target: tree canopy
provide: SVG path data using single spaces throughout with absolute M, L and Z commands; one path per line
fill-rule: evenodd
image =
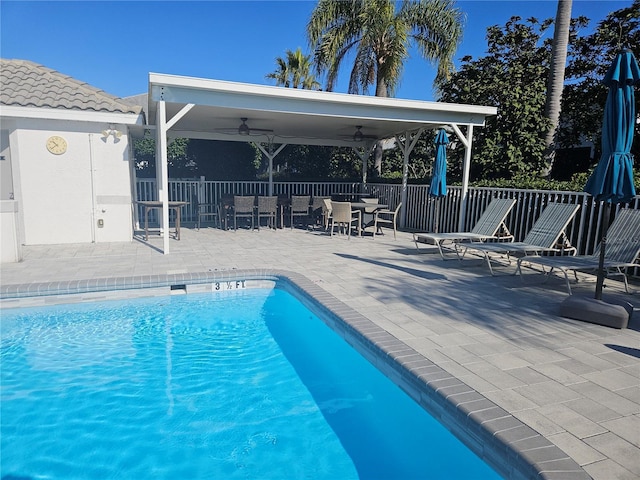
M 537 172 L 543 164 L 543 139 L 549 123 L 544 118 L 545 90 L 550 52 L 548 42 L 543 40 L 544 34 L 551 24 L 551 19 L 540 23 L 535 17 L 523 22 L 520 17 L 512 17 L 504 27 L 492 26 L 487 31 L 488 53 L 485 57 L 475 60 L 468 56 L 463 58 L 460 70 L 441 86 L 442 94 L 440 100 L 447 102 L 497 106 L 498 116 L 488 118 L 485 128 L 474 129 L 472 177 L 486 179 Z
M 169 178 L 196 178 L 204 175 L 207 179 L 226 180 L 245 180 L 249 178 L 255 178 L 260 169 L 261 153 L 254 145 L 242 142 L 229 142 L 179 138 L 168 143 L 167 149 Z M 155 137 L 147 133 L 143 139 L 134 140 L 134 155 L 138 177 L 144 178 L 155 177 L 156 171 Z
M 446 79 L 452 70 L 454 55 L 462 36 L 463 15 L 452 0 L 404 0 L 396 11 L 396 2 L 392 0 L 320 0 L 313 11 L 307 26 L 309 42 L 314 51 L 314 61 L 318 70 L 326 74 L 326 90 L 333 90 L 341 66 L 347 61 L 352 61 L 348 93 L 366 93 L 370 86 L 375 86 L 375 96 L 392 96 L 402 76 L 404 62 L 409 57 L 409 47 L 414 44 L 422 57 L 437 65 L 437 81 Z
M 476 185 L 491 182 L 502 185 L 543 187 L 540 183 L 532 184 L 544 169 L 545 134 L 549 122 L 543 117 L 551 52 L 551 39 L 549 33 L 554 19 L 544 19 L 512 17 L 504 26 L 494 25 L 487 30 L 488 50 L 481 58 L 463 57 L 458 71 L 440 85 L 440 101 L 497 106 L 499 115 L 488 119 L 486 127 L 474 129 L 471 179 Z M 555 140 L 561 148 L 551 173 L 551 179 L 566 180 L 576 173 L 583 184 L 590 167 L 599 159 L 603 112 L 607 91 L 601 81 L 616 53 L 623 48 L 629 48 L 640 60 L 640 0 L 634 0 L 629 7 L 612 12 L 597 24 L 590 35 L 580 35 L 590 20 L 583 17 L 572 19 L 560 121 Z M 183 178 L 204 175 L 209 179 L 247 179 L 265 176 L 266 164 L 257 147 L 237 142 L 214 142 L 180 139 L 169 143 L 168 151 L 170 176 Z M 361 178 L 361 161 L 351 149 L 289 145 L 274 159 L 279 178 L 295 180 L 354 179 Z M 427 132 L 418 142 L 412 154 L 409 169 L 410 178 L 428 183 L 433 159 L 433 138 Z M 141 176 L 152 176 L 155 164 L 155 141 L 151 136 L 135 142 L 135 160 Z M 369 173 L 370 181 L 401 178 L 403 155 L 397 150 L 387 150 L 379 173 L 373 169 Z M 329 37 L 317 37 L 316 54 L 332 72 L 345 57 L 347 44 L 336 50 L 338 57 L 330 62 L 328 46 Z M 453 149 L 448 152 L 449 160 L 448 181 L 454 183 L 460 179 L 463 150 L 452 137 Z M 388 3 L 381 0 L 370 2 L 345 2 L 322 0 L 317 5 L 339 9 L 353 3 L 361 8 Z M 640 153 L 640 123 L 636 123 L 635 141 L 631 151 L 637 158 Z M 371 77 L 355 74 L 355 84 L 363 87 Z M 383 24 L 399 14 L 394 10 L 387 9 Z M 289 78 L 290 86 L 301 81 L 283 75 L 282 80 Z M 446 5 L 452 2 L 409 2 Z M 334 33 L 349 39 L 349 31 Z M 337 11 L 323 13 L 329 17 L 337 15 Z M 385 84 L 385 88 L 395 86 L 393 81 Z M 317 33 L 334 31 L 318 28 Z M 355 72 L 366 66 L 354 65 Z M 286 51 L 297 57 L 299 52 Z M 584 155 L 579 162 L 576 154 Z
M 316 90 L 320 88 L 320 84 L 312 72 L 312 61 L 310 55 L 304 55 L 299 47 L 296 51 L 286 50 L 286 58 L 276 57 L 276 63 L 277 67 L 275 71 L 266 75 L 266 78 L 275 80 L 277 86 L 281 86 L 289 88 L 299 88 Z
M 569 53 L 570 60 L 566 70 L 566 83 L 564 88 L 561 118 L 562 129 L 558 131 L 558 142 L 565 148 L 578 146 L 588 141 L 594 144 L 594 158 L 598 159 L 601 152 L 601 125 L 608 89 L 601 83 L 616 54 L 622 49 L 630 49 L 634 54 L 636 59 L 640 59 L 640 0 L 634 0 L 630 7 L 612 12 L 598 23 L 593 33 L 583 37 L 576 36 L 570 44 Z M 640 152 L 640 124 L 636 121 L 635 141 L 632 150 L 637 159 Z M 636 111 L 640 116 L 640 95 L 636 94 Z
M 463 57 L 461 69 L 442 85 L 442 101 L 498 106 L 498 115 L 488 120 L 486 127 L 474 130 L 473 162 L 471 175 L 472 181 L 485 181 L 494 179 L 525 179 L 539 176 L 544 170 L 544 134 L 549 123 L 543 116 L 552 40 L 545 34 L 554 21 L 512 17 L 503 27 L 495 26 L 488 28 L 488 54 L 481 58 Z M 617 51 L 624 47 L 631 48 L 637 58 L 640 47 L 640 1 L 635 0 L 630 7 L 610 13 L 605 19 L 599 22 L 592 34 L 583 36 L 578 33 L 589 23 L 585 17 L 574 18 L 571 23 L 568 58 L 560 121 L 557 133 L 557 143 L 561 148 L 586 147 L 568 152 L 574 156 L 568 161 L 559 153 L 551 178 L 565 179 L 576 173 L 583 173 L 599 159 L 603 112 L 607 93 L 602 80 Z M 587 159 L 581 163 L 576 158 L 576 153 L 586 153 Z M 453 151 L 452 159 L 461 159 L 462 151 Z M 635 140 L 633 152 L 637 153 L 639 141 Z
M 137 174 L 138 177 L 147 178 L 154 177 L 156 170 L 156 148 L 155 137 L 148 130 L 142 139 L 134 140 L 134 156 Z M 168 143 L 167 150 L 168 164 L 170 175 L 174 178 L 194 177 L 193 171 L 195 166 L 194 160 L 189 160 L 189 156 L 187 150 L 189 139 L 180 138 Z
M 320 0 L 311 15 L 307 28 L 309 42 L 314 51 L 314 60 L 317 70 L 326 76 L 326 89 L 330 91 L 334 88 L 341 66 L 352 61 L 348 93 L 366 94 L 373 85 L 376 96 L 385 97 L 393 96 L 402 76 L 404 64 L 409 55 L 410 46 L 415 46 L 422 57 L 437 66 L 436 85 L 448 78 L 453 68 L 453 57 L 462 37 L 463 15 L 452 0 L 405 0 L 396 8 L 397 1 L 389 0 Z M 374 169 L 379 176 L 382 172 L 383 142 L 377 141 L 375 151 Z

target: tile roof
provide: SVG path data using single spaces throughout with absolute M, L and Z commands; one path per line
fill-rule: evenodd
M 0 59 L 0 104 L 9 106 L 34 107 L 86 111 L 141 114 L 141 106 L 131 105 L 119 98 L 111 95 L 88 84 L 77 80 L 69 76 L 27 60 Z

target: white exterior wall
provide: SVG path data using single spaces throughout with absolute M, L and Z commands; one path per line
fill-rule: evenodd
M 0 200 L 0 263 L 12 263 L 22 261 L 22 254 L 21 245 L 18 238 L 18 205 L 16 201 L 12 200 Z
M 132 181 L 130 164 L 131 163 L 131 150 L 126 132 L 126 127 L 117 125 L 116 129 L 124 133 L 117 143 L 112 135 L 105 140 L 101 133 L 91 135 L 91 139 L 94 176 L 93 180 L 95 199 L 95 218 L 93 224 L 95 228 L 95 242 L 99 243 L 104 242 L 131 241 L 133 237 L 132 202 Z M 103 227 L 99 226 L 98 221 L 103 220 Z
M 37 119 L 15 119 L 10 134 L 10 145 L 12 157 L 15 197 L 18 202 L 22 227 L 22 241 L 25 245 L 127 241 L 132 241 L 131 188 L 129 147 L 126 126 L 113 125 L 124 134 L 116 144 L 112 135 L 104 139 L 101 133 L 110 124 Z M 59 135 L 66 139 L 68 147 L 64 154 L 55 155 L 46 150 L 46 140 L 52 135 Z M 103 219 L 103 227 L 98 227 L 98 219 Z

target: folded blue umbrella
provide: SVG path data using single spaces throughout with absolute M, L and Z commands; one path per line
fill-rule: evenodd
M 603 81 L 609 88 L 603 119 L 602 142 L 602 154 L 599 162 L 586 184 L 584 190 L 594 196 L 596 200 L 612 203 L 628 203 L 636 194 L 633 176 L 633 156 L 630 152 L 633 140 L 634 126 L 636 120 L 635 111 L 634 85 L 640 83 L 640 69 L 631 51 L 626 51 L 617 54 L 616 58 L 610 67 Z
M 435 158 L 433 168 L 433 174 L 429 190 L 429 195 L 436 197 L 441 197 L 446 196 L 447 192 L 446 183 L 446 172 L 447 168 L 446 159 L 446 147 L 449 142 L 449 140 L 445 130 L 441 129 L 436 136 L 434 143 L 436 148 Z
M 602 154 L 598 164 L 585 185 L 584 191 L 591 194 L 597 201 L 604 202 L 602 221 L 600 259 L 595 294 L 596 299 L 601 300 L 605 274 L 604 263 L 606 252 L 606 235 L 608 228 L 612 203 L 628 203 L 636 196 L 633 171 L 633 156 L 630 152 L 632 144 L 636 119 L 635 110 L 634 85 L 640 83 L 640 69 L 631 51 L 619 52 L 602 81 L 609 89 L 603 118 L 602 141 Z

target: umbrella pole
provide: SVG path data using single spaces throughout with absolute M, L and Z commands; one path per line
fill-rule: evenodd
M 604 267 L 606 244 L 606 233 L 607 233 L 609 224 L 611 207 L 611 203 L 605 201 L 603 207 L 604 207 L 601 228 L 601 234 L 600 251 L 598 272 L 595 293 L 595 299 L 601 300 L 605 274 Z

